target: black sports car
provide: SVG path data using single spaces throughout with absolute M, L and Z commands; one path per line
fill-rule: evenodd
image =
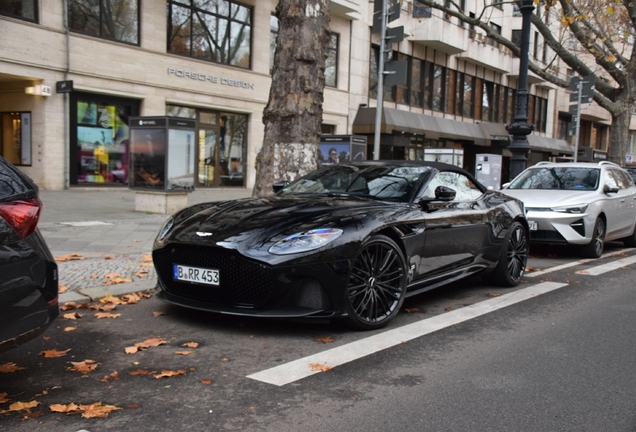
M 38 188 L 29 178 L 0 155 L 0 354 L 36 337 L 44 331 L 59 314 L 58 303 L 58 279 L 57 266 L 52 255 L 37 227 L 40 212 L 42 204 L 38 197 Z
M 528 229 L 522 202 L 496 192 L 488 191 L 467 172 L 452 165 L 431 162 L 369 161 L 325 166 L 291 183 L 276 185 L 277 193 L 272 197 L 200 204 L 182 210 L 167 220 L 154 243 L 153 258 L 161 289 L 158 296 L 168 302 L 192 308 L 230 314 L 273 317 L 346 318 L 355 328 L 372 329 L 385 325 L 398 313 L 404 298 L 480 272 L 502 286 L 516 286 L 525 271 L 528 251 Z

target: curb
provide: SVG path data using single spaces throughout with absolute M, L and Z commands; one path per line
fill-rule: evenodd
M 108 295 L 119 296 L 129 294 L 140 291 L 145 291 L 150 289 L 154 289 L 157 285 L 156 279 L 105 286 L 102 286 L 90 288 L 84 288 L 74 291 L 63 293 L 59 295 L 58 302 L 61 305 L 68 302 L 83 303 L 94 301 L 96 301 Z

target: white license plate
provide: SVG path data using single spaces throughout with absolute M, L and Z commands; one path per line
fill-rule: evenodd
M 202 268 L 182 266 L 183 265 L 174 264 L 173 269 L 173 276 L 174 280 L 185 281 L 195 283 L 211 285 L 219 285 L 219 272 L 218 270 Z
M 538 225 L 537 225 L 536 221 L 528 221 L 529 229 L 531 231 L 537 231 L 538 229 Z

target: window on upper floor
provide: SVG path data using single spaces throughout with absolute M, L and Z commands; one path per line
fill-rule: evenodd
M 445 105 L 445 86 L 446 82 L 445 78 L 446 74 L 446 68 L 442 66 L 438 65 L 433 65 L 432 90 L 432 109 L 436 111 L 443 112 Z
M 137 45 L 139 44 L 139 0 L 68 0 L 68 13 L 69 29 L 74 32 L 116 41 Z
M 331 87 L 337 87 L 338 56 L 339 35 L 335 33 L 330 33 L 327 48 L 327 54 L 325 62 L 325 85 Z
M 481 114 L 481 120 L 489 122 L 493 121 L 494 109 L 496 104 L 494 90 L 494 83 L 486 81 L 483 81 L 481 107 L 482 105 Z
M 492 23 L 489 23 L 490 28 L 492 28 L 494 32 L 500 35 L 501 35 L 502 30 L 501 26 L 491 22 Z M 491 46 L 497 46 L 498 42 L 493 38 L 488 38 L 487 43 Z
M 243 68 L 251 68 L 251 62 L 252 8 L 232 1 L 224 0 L 168 0 L 167 4 L 168 28 L 168 35 L 167 48 L 168 52 Z
M 38 18 L 37 10 L 38 0 L 0 0 L 0 15 L 2 15 L 20 19 L 28 21 L 37 22 Z
M 279 31 L 279 26 L 277 17 L 271 14 L 270 19 L 270 76 L 273 72 L 273 66 L 275 53 L 276 49 L 277 39 Z
M 412 6 L 412 15 L 413 17 L 424 18 L 431 17 L 432 15 L 432 8 L 427 6 L 420 1 L 416 0 L 414 0 Z
M 451 0 L 444 0 L 444 7 L 447 9 L 451 9 L 452 5 Z M 450 21 L 452 17 L 453 16 L 449 13 L 444 13 L 444 19 L 448 21 Z
M 521 47 L 522 31 L 520 30 L 512 30 L 511 41 L 514 44 L 518 47 L 520 48 Z

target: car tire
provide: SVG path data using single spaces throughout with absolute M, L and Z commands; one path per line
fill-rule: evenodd
M 604 241 L 606 232 L 605 223 L 602 218 L 598 217 L 595 223 L 592 234 L 592 238 L 590 242 L 582 248 L 582 252 L 584 257 L 589 258 L 598 258 L 602 255 L 604 247 Z
M 351 327 L 360 330 L 373 330 L 387 325 L 398 313 L 403 303 L 406 294 L 407 268 L 404 256 L 399 246 L 390 238 L 383 235 L 375 235 L 365 242 L 360 248 L 351 268 L 346 295 L 346 304 L 348 323 Z
M 636 247 L 636 226 L 633 233 L 630 236 L 620 239 L 623 243 L 625 247 L 633 248 Z
M 527 230 L 520 222 L 513 222 L 506 234 L 505 240 L 502 245 L 501 253 L 497 264 L 494 270 L 488 275 L 487 279 L 491 282 L 499 286 L 506 287 L 516 287 L 521 281 L 522 276 L 524 275 L 527 262 L 529 249 L 529 239 Z

